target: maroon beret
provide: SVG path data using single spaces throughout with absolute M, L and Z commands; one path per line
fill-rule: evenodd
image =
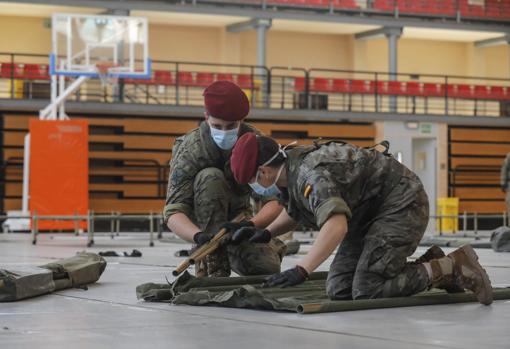
M 241 184 L 247 184 L 255 175 L 257 170 L 258 152 L 257 136 L 253 132 L 248 132 L 241 136 L 237 141 L 233 148 L 231 158 L 231 168 L 235 180 Z
M 228 121 L 238 121 L 243 119 L 248 115 L 250 108 L 248 99 L 245 93 L 236 84 L 229 81 L 215 81 L 206 88 L 203 93 L 206 112 L 211 116 Z

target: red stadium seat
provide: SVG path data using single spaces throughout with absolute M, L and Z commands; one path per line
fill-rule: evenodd
M 393 12 L 395 8 L 394 5 L 395 4 L 394 0 L 375 0 L 373 4 L 373 9 L 375 9 L 381 11 L 389 12 Z
M 332 91 L 332 87 L 330 79 L 324 78 L 313 78 L 311 81 L 311 86 L 310 90 L 312 91 L 321 92 L 330 92 Z
M 406 85 L 399 81 L 389 81 L 388 84 L 388 93 L 392 95 L 400 95 L 405 94 Z
M 0 77 L 3 78 L 11 78 L 11 77 L 20 79 L 23 78 L 23 72 L 24 74 L 23 67 L 25 65 L 14 63 L 15 64 L 9 63 L 1 63 L 0 72 Z
M 370 88 L 365 80 L 351 80 L 350 88 L 350 92 L 354 94 L 363 94 L 370 93 Z
M 301 92 L 305 90 L 305 78 L 303 77 L 298 77 L 294 78 L 294 91 L 299 92 Z
M 216 79 L 217 80 L 225 80 L 234 82 L 233 75 L 229 73 L 218 73 Z
M 470 99 L 475 97 L 473 90 L 471 85 L 470 85 L 461 84 L 457 85 L 457 95 L 459 98 Z
M 474 98 L 477 99 L 488 99 L 490 94 L 488 93 L 490 92 L 488 86 L 483 85 L 475 85 L 474 88 Z
M 154 75 L 153 80 L 150 82 L 157 85 L 171 85 L 175 83 L 173 79 L 172 73 L 169 71 L 156 70 L 155 72 L 154 70 Z
M 470 17 L 481 17 L 485 16 L 485 11 L 483 6 L 471 4 L 466 0 L 459 0 L 458 4 L 459 10 L 461 16 Z
M 198 72 L 196 76 L 196 85 L 206 87 L 210 85 L 215 79 L 214 80 L 214 75 L 213 73 L 205 72 Z
M 508 86 L 504 88 L 504 95 L 503 99 L 506 100 L 510 100 L 510 86 Z
M 38 65 L 40 64 L 25 64 L 24 67 L 23 72 L 23 76 L 25 79 L 34 80 L 49 80 L 50 78 L 48 70 L 48 66 L 44 64 Z
M 341 93 L 349 93 L 350 91 L 350 87 L 349 80 L 343 79 L 333 79 L 332 84 L 332 92 Z
M 388 81 L 377 81 L 376 87 L 377 85 L 377 91 L 376 89 L 377 94 L 381 94 L 384 95 L 388 94 Z
M 369 80 L 366 84 L 366 93 L 369 94 L 374 94 L 375 92 L 375 81 Z
M 413 81 L 411 81 L 406 83 L 407 91 L 406 89 L 406 94 L 410 96 L 423 96 L 424 94 L 423 88 L 423 84 Z
M 431 0 L 426 2 L 428 2 L 429 3 L 428 8 L 428 12 L 429 10 L 431 14 L 440 15 L 444 15 L 455 16 L 457 11 L 456 6 L 456 1 L 458 0 Z
M 406 93 L 406 89 L 402 82 L 398 81 L 377 81 L 377 92 L 378 94 L 387 95 L 402 95 Z
M 329 5 L 329 0 L 303 0 L 303 4 L 315 7 L 328 7 Z
M 338 9 L 359 9 L 359 7 L 355 0 L 332 0 L 333 7 L 337 8 Z
M 457 85 L 452 84 L 448 84 L 447 87 L 447 93 L 448 97 L 453 98 L 457 98 L 458 96 L 458 89 Z
M 447 88 L 448 96 L 448 97 L 455 98 L 470 99 L 474 98 L 474 96 L 471 85 L 459 84 L 448 84 Z
M 489 99 L 504 100 L 505 98 L 505 91 L 504 87 L 500 86 L 489 86 L 489 90 L 488 97 Z
M 240 87 L 244 89 L 251 89 L 253 86 L 253 81 L 251 75 L 247 74 L 239 74 L 237 77 L 237 82 Z
M 178 85 L 183 86 L 188 86 L 193 85 L 193 76 L 191 72 L 178 72 Z
M 423 86 L 423 92 L 425 96 L 430 97 L 444 97 L 445 95 L 445 87 L 443 84 L 433 83 L 424 83 Z

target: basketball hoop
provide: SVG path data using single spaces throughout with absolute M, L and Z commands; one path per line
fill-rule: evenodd
M 95 65 L 95 70 L 97 73 L 100 79 L 103 86 L 109 85 L 113 85 L 117 84 L 119 78 L 117 74 L 112 74 L 117 67 L 119 67 L 119 65 L 111 62 L 106 61 L 104 62 L 97 62 Z

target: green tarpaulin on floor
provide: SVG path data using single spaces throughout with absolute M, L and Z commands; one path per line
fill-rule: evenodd
M 224 307 L 287 311 L 296 312 L 306 314 L 315 313 L 349 311 L 371 309 L 469 302 L 477 302 L 476 297 L 470 292 L 454 294 L 449 294 L 440 290 L 432 290 L 410 297 L 389 298 L 349 301 L 330 301 L 326 294 L 325 283 L 327 272 L 312 273 L 308 281 L 300 285 L 287 288 L 261 288 L 264 276 L 212 278 L 195 278 L 186 272 L 172 283 L 164 284 L 149 283 L 138 286 L 136 290 L 138 298 L 147 301 L 154 301 L 201 306 L 220 306 Z M 494 299 L 510 299 L 510 288 L 495 288 L 494 293 Z

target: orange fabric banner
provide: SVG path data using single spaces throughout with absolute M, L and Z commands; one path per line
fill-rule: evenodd
M 88 122 L 84 120 L 45 120 L 31 119 L 29 124 L 30 140 L 30 156 L 29 201 L 30 211 L 39 215 L 86 215 L 89 208 L 89 199 L 88 190 L 89 186 L 88 163 Z M 70 221 L 38 220 L 38 226 L 40 230 L 71 229 L 75 228 L 75 222 Z M 79 224 L 80 228 L 86 228 L 86 222 L 82 220 Z

